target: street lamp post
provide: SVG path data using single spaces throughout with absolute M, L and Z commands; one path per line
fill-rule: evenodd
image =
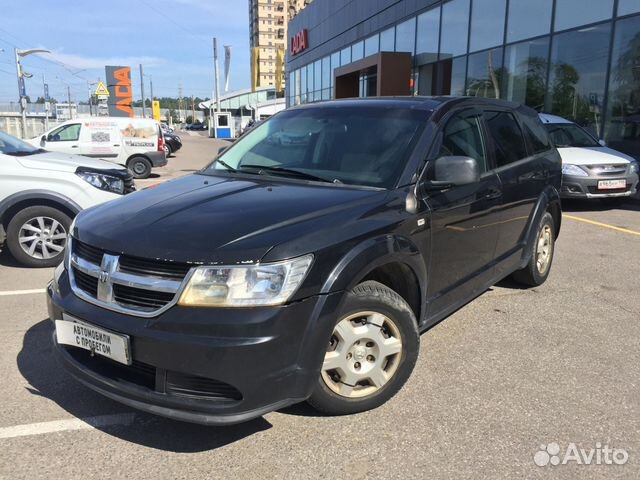
M 20 62 L 20 58 L 37 53 L 50 53 L 50 51 L 43 49 L 20 50 L 16 47 L 14 51 L 15 55 L 15 59 L 17 79 L 19 91 L 21 118 L 21 134 L 23 138 L 26 138 L 26 93 L 25 78 L 30 78 L 32 75 L 23 71 L 22 66 Z

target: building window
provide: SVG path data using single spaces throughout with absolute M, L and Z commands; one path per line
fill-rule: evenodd
M 307 95 L 307 102 L 313 102 L 314 82 L 314 65 L 315 64 L 311 63 L 307 65 L 307 91 L 306 89 Z
M 611 69 L 607 108 L 607 119 L 604 137 L 612 148 L 618 150 L 640 159 L 640 94 L 640 33 L 640 16 L 637 16 L 617 21 L 611 63 Z
M 618 15 L 621 16 L 640 12 L 640 1 L 636 0 L 619 0 L 618 9 Z
M 467 57 L 459 57 L 452 60 L 447 60 L 441 63 L 441 75 L 443 79 L 443 87 L 445 91 L 441 92 L 445 95 L 461 96 L 465 95 L 466 66 L 467 62 Z
M 614 0 L 556 0 L 555 31 L 563 30 L 608 19 L 613 16 L 613 6 Z
M 359 60 L 363 58 L 364 56 L 364 43 L 365 42 L 361 41 L 354 44 L 352 45 L 351 54 L 351 62 L 354 62 Z
M 380 33 L 380 46 L 379 48 L 381 52 L 391 52 L 395 51 L 395 27 L 392 27 Z
M 442 22 L 441 39 L 440 58 L 450 58 L 461 54 L 465 54 L 467 50 L 469 10 L 470 6 L 470 0 L 453 0 L 444 4 L 442 8 Z
M 321 101 L 322 81 L 322 60 L 317 60 L 314 64 L 314 101 Z
M 346 47 L 345 49 L 341 50 L 340 55 L 340 65 L 343 66 L 348 64 L 351 63 L 351 47 Z
M 416 55 L 418 55 L 418 64 L 430 63 L 437 60 L 438 56 L 440 23 L 440 18 L 441 8 L 439 7 L 422 14 L 417 18 L 417 36 Z
M 334 83 L 335 69 L 340 66 L 340 52 L 336 52 L 331 55 L 331 59 L 330 82 L 330 90 L 329 94 L 330 98 L 333 98 L 333 93 Z
M 506 9 L 506 0 L 473 0 L 472 14 L 470 34 L 470 51 L 477 51 L 496 46 L 502 44 L 504 40 L 504 32 Z
M 549 36 L 539 39 L 512 45 L 506 48 L 504 61 L 505 85 L 502 98 L 512 101 L 525 104 L 539 111 L 544 110 L 544 101 L 546 89 L 546 81 L 548 68 Z
M 395 52 L 408 52 L 413 54 L 415 50 L 415 38 L 416 18 L 413 18 L 396 26 L 396 39 Z
M 331 69 L 330 65 L 331 61 L 330 57 L 326 57 L 322 59 L 322 100 L 327 100 L 330 98 L 331 76 Z
M 300 93 L 300 103 L 305 104 L 303 103 L 307 103 L 306 84 L 307 86 L 307 66 L 303 67 L 299 70 L 300 74 L 300 85 L 299 89 Z
M 365 57 L 378 53 L 379 49 L 379 35 L 375 34 L 365 40 L 365 54 L 364 52 Z
M 503 71 L 502 68 L 502 48 L 496 48 L 490 50 L 474 54 L 469 56 L 467 71 L 466 91 L 468 96 L 474 96 L 490 98 L 501 98 L 501 91 Z
M 551 23 L 553 4 L 553 0 L 509 0 L 509 12 L 507 24 L 507 43 L 519 41 L 525 39 L 548 34 L 551 29 Z
M 551 113 L 570 119 L 590 129 L 597 134 L 600 127 L 602 114 L 601 109 L 604 95 L 611 29 L 611 23 L 606 23 L 586 29 L 573 31 L 557 35 L 552 39 L 551 77 L 549 86 L 551 103 L 550 108 Z

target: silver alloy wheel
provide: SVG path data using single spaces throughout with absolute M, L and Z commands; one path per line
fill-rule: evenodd
M 543 275 L 546 273 L 550 265 L 553 252 L 553 234 L 550 225 L 544 225 L 540 232 L 537 243 L 536 260 L 536 265 L 539 273 Z
M 30 257 L 38 259 L 50 259 L 62 253 L 66 245 L 67 237 L 67 233 L 63 225 L 58 221 L 50 217 L 40 216 L 31 219 L 24 223 L 20 229 L 18 235 L 18 239 L 20 246 Z
M 170 148 L 165 142 L 163 149 L 164 147 L 164 150 L 166 157 L 169 157 L 170 153 Z
M 344 317 L 336 325 L 323 363 L 321 376 L 327 387 L 338 395 L 349 398 L 360 398 L 368 396 L 376 392 L 391 380 L 399 365 L 403 347 L 400 332 L 395 323 L 387 316 L 377 312 L 364 311 Z

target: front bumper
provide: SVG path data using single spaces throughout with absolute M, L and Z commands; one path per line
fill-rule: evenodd
M 179 420 L 210 425 L 226 425 L 245 421 L 308 398 L 316 382 L 337 309 L 343 296 L 339 293 L 313 297 L 281 307 L 216 309 L 173 307 L 155 318 L 143 319 L 103 309 L 80 299 L 71 292 L 66 271 L 56 283 L 52 282 L 48 289 L 48 307 L 50 320 L 62 319 L 65 314 L 99 327 L 130 336 L 133 365 L 126 366 L 77 348 L 58 344 L 53 336 L 55 354 L 67 371 L 88 387 L 110 398 L 138 409 Z
M 634 173 L 625 175 L 612 177 L 613 176 L 592 176 L 584 177 L 563 175 L 562 182 L 561 197 L 568 199 L 594 199 L 624 197 L 630 197 L 636 194 L 638 183 L 638 175 Z M 598 182 L 604 180 L 620 180 L 625 179 L 625 188 L 613 190 L 598 190 Z

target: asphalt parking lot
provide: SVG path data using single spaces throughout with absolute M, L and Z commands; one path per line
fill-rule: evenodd
M 617 208 L 579 204 L 566 204 L 564 221 L 549 282 L 538 288 L 524 291 L 504 281 L 421 336 L 420 358 L 413 375 L 401 393 L 377 410 L 349 417 L 323 417 L 301 404 L 240 426 L 212 428 L 180 423 L 140 413 L 102 397 L 77 383 L 55 364 L 50 345 L 52 326 L 47 318 L 44 289 L 53 271 L 18 268 L 7 253 L 0 253 L 0 406 L 0 479 L 37 478 L 375 478 L 640 478 L 640 202 L 636 200 Z M 542 446 L 553 442 L 588 449 L 606 445 L 627 451 L 628 459 L 624 465 L 578 465 L 536 466 L 534 456 Z M 141 187 L 190 173 L 212 160 L 219 145 L 204 137 L 182 134 L 184 147 L 156 177 L 139 183 Z

